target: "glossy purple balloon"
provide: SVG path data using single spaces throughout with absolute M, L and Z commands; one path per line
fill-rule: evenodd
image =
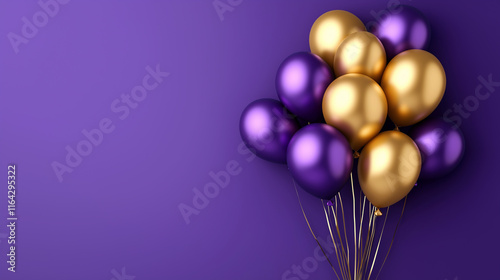
M 319 56 L 306 52 L 299 52 L 291 55 L 283 61 L 278 70 L 276 78 L 276 87 L 278 96 L 282 103 L 294 114 L 310 122 L 319 122 L 323 119 L 322 108 L 322 101 L 324 93 L 329 84 L 333 81 L 334 76 L 330 68 Z
M 293 135 L 300 128 L 294 116 L 289 113 L 283 105 L 279 101 L 272 99 L 261 99 L 253 102 L 248 105 L 243 112 L 240 121 L 240 130 L 241 136 L 246 145 L 258 156 L 266 160 L 279 163 L 286 163 L 286 155 L 287 147 Z
M 287 161 L 288 167 L 293 177 L 302 188 L 311 194 L 317 197 L 328 200 L 334 197 L 344 185 L 347 180 L 352 169 L 353 159 L 352 152 L 348 142 L 341 132 L 331 126 L 324 124 L 310 124 L 300 129 L 293 137 L 288 147 L 287 156 Z
M 413 127 L 409 135 L 416 143 L 422 155 L 422 165 L 420 178 L 425 179 L 437 178 L 447 174 L 453 170 L 459 163 L 464 153 L 464 139 L 462 134 L 458 128 L 456 128 L 451 124 L 439 119 L 432 119 L 421 123 Z
M 396 8 L 391 10 L 385 17 L 381 18 L 376 22 L 372 22 L 368 27 L 371 32 L 378 37 L 383 44 L 389 59 L 393 58 L 397 54 L 410 49 L 427 49 L 430 39 L 430 26 L 427 20 L 420 11 L 413 7 L 404 5 L 401 5 Z

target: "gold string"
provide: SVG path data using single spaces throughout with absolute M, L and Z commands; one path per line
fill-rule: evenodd
M 351 171 L 350 175 L 352 191 L 353 203 L 353 221 L 354 233 L 353 231 L 354 237 L 354 251 L 355 249 L 354 258 L 354 264 L 355 264 L 354 268 L 358 267 L 357 266 L 357 234 L 356 219 L 355 200 L 356 202 L 355 195 L 353 181 L 352 173 Z M 356 269 L 354 269 L 354 279 L 356 280 L 357 278 Z
M 395 238 L 396 233 L 402 218 L 404 213 L 407 201 L 407 197 L 406 195 L 404 202 L 401 214 L 397 224 L 391 241 L 390 246 L 386 255 L 379 271 L 375 280 L 377 280 L 390 252 L 391 249 Z
M 390 205 L 387 209 L 383 225 L 381 233 L 379 239 L 376 251 L 375 252 L 375 253 L 372 264 L 368 277 L 368 280 L 370 279 L 373 270 L 374 264 L 375 264 L 378 253 L 385 227 L 389 213 Z
M 366 257 L 370 248 L 370 241 L 372 234 L 372 230 L 373 230 L 372 226 L 372 222 L 374 219 L 374 211 L 375 207 L 370 204 L 370 213 L 366 239 L 365 244 L 365 249 L 362 256 L 361 260 L 361 264 L 360 275 L 363 275 L 365 261 L 366 259 Z
M 345 221 L 344 210 L 343 205 L 340 192 L 339 193 L 339 199 L 341 206 L 342 214 L 342 218 L 344 230 L 344 234 L 347 250 L 347 267 L 350 268 L 350 261 L 349 254 L 350 256 L 349 247 L 346 231 Z M 348 269 L 348 274 L 350 280 L 351 278 L 351 274 L 350 269 Z
M 300 207 L 306 222 L 310 230 L 310 231 L 321 250 L 328 262 L 329 263 L 338 279 L 339 279 L 338 275 L 333 265 L 329 259 L 323 248 L 318 240 L 311 227 L 304 210 L 301 202 L 300 197 L 298 193 L 297 187 L 294 180 L 293 181 L 295 189 L 298 199 Z
M 365 210 L 366 196 L 364 196 L 363 207 L 362 207 L 360 223 L 360 227 L 358 239 L 359 240 L 358 244 L 359 248 L 358 247 L 359 255 L 360 260 L 361 258 L 362 253 L 363 249 L 363 246 L 361 241 L 362 239 L 362 229 L 363 225 L 364 217 Z M 360 263 L 358 261 L 358 267 L 356 267 L 357 271 L 359 271 L 359 265 Z
M 363 271 L 362 276 L 365 276 L 367 271 L 367 267 L 369 263 L 370 257 L 371 259 L 371 254 L 373 247 L 373 243 L 376 232 L 376 227 L 377 215 L 375 214 L 373 218 L 372 229 L 372 234 L 371 232 L 370 240 L 368 248 L 368 253 L 366 256 L 365 262 L 365 266 Z
M 345 250 L 342 239 L 342 235 L 340 233 L 340 228 L 339 230 L 337 215 L 335 214 L 337 211 L 337 209 L 334 213 L 335 224 L 337 232 L 339 238 L 339 242 L 341 246 L 342 249 L 341 259 L 344 271 L 347 277 L 346 260 Z M 337 200 L 336 202 L 336 208 L 337 206 Z M 333 205 L 332 207 L 332 213 L 333 211 Z M 346 279 L 345 277 L 344 279 Z
M 339 266 L 340 271 L 342 275 L 342 279 L 344 279 L 344 272 L 340 263 L 339 256 L 337 248 L 336 241 L 332 232 L 331 227 L 329 215 L 329 210 L 327 214 L 327 212 L 322 201 L 322 205 L 327 219 L 327 223 L 331 238 L 334 245 L 334 247 L 337 259 L 337 262 Z

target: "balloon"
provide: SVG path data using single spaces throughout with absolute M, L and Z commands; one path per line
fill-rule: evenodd
M 279 101 L 272 99 L 259 99 L 249 104 L 243 112 L 240 121 L 240 133 L 243 140 L 248 147 L 258 156 L 268 161 L 280 163 L 286 163 L 286 152 L 289 142 L 293 135 L 299 128 L 298 124 L 293 115 L 289 114 Z
M 344 185 L 348 178 L 352 168 L 353 157 L 347 141 L 343 135 L 336 129 L 325 124 L 316 123 L 301 128 L 293 137 L 288 147 L 287 156 L 288 167 L 295 181 L 304 189 L 311 194 L 317 197 L 328 200 L 335 196 Z
M 417 145 L 421 153 L 422 159 L 422 166 L 420 178 L 427 179 L 440 177 L 449 173 L 458 165 L 464 154 L 464 139 L 460 130 L 451 124 L 439 119 L 428 120 L 411 128 L 410 135 Z
M 340 10 L 334 10 L 325 13 L 316 19 L 310 31 L 309 42 L 311 52 L 319 56 L 332 67 L 333 67 L 334 56 L 340 43 L 350 34 L 360 31 L 367 31 L 361 20 L 354 15 L 346 11 Z
M 418 148 L 411 138 L 403 133 L 398 131 L 387 131 L 380 134 L 368 143 L 362 151 L 358 163 L 358 176 L 361 188 L 363 192 L 371 203 L 378 208 L 383 208 L 391 205 L 397 202 L 406 196 L 411 190 L 417 181 L 421 167 L 421 157 Z
M 367 76 L 359 74 L 346 74 L 333 81 L 327 89 L 323 101 L 323 111 L 326 123 L 333 126 L 342 132 L 348 140 L 352 149 L 356 151 L 363 146 L 380 131 L 385 121 L 387 114 L 387 102 L 383 91 L 379 85 L 372 79 Z
M 364 31 L 360 31 L 347 36 L 342 42 L 338 48 L 334 60 L 334 69 L 336 77 L 349 73 L 357 73 L 366 75 L 379 82 L 386 64 L 386 53 L 379 39 L 369 32 Z
M 430 39 L 430 26 L 427 20 L 420 11 L 410 6 L 401 5 L 387 16 L 381 19 L 378 23 L 374 23 L 372 26 L 368 26 L 368 28 L 375 36 L 379 38 L 384 46 L 388 56 L 390 58 L 406 50 L 413 49 L 425 49 L 428 47 Z
M 333 79 L 333 74 L 328 65 L 317 56 L 307 52 L 299 52 L 289 56 L 283 61 L 278 70 L 276 78 L 276 87 L 279 99 L 292 113 L 310 122 L 318 122 L 322 120 L 321 104 L 324 92 L 327 87 Z
M 414 124 L 420 121 L 433 112 L 440 102 L 443 96 L 446 85 L 446 78 L 444 70 L 438 59 L 433 55 L 426 51 L 420 50 L 409 50 L 399 54 L 389 62 L 382 77 L 381 85 L 387 97 L 389 114 L 390 119 L 398 126 L 406 126 Z

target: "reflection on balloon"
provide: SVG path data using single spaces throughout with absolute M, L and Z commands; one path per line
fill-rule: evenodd
M 333 79 L 333 74 L 327 64 L 316 55 L 306 52 L 299 52 L 289 56 L 283 61 L 278 70 L 276 78 L 276 89 L 279 98 L 286 108 L 299 117 L 310 122 L 318 122 L 323 120 L 321 107 L 324 91 Z
M 389 116 L 394 123 L 399 126 L 406 126 L 414 124 L 420 121 L 433 112 L 440 102 L 443 96 L 446 85 L 446 78 L 444 70 L 441 64 L 437 58 L 429 52 L 415 49 L 406 51 L 399 54 L 390 61 L 385 70 L 382 77 L 381 85 L 387 97 Z
M 419 148 L 422 156 L 422 169 L 420 174 L 420 178 L 425 179 L 437 178 L 447 174 L 457 167 L 464 154 L 464 139 L 460 130 L 451 124 L 439 119 L 432 119 L 419 124 L 412 128 L 410 135 Z
M 379 38 L 384 46 L 388 56 L 390 58 L 406 50 L 413 49 L 426 49 L 430 40 L 430 26 L 427 20 L 420 11 L 413 7 L 404 5 L 400 5 L 395 12 L 389 14 L 376 23 L 375 22 L 366 28 Z
M 362 151 L 358 163 L 358 176 L 361 188 L 363 192 L 371 203 L 378 208 L 383 208 L 391 205 L 397 202 L 406 196 L 411 190 L 417 181 L 421 167 L 421 157 L 418 148 L 411 138 L 403 133 L 398 131 L 387 131 L 380 134 L 368 143 Z
M 341 10 L 334 10 L 323 14 L 315 21 L 310 31 L 309 41 L 311 52 L 319 56 L 333 68 L 334 57 L 338 47 L 343 40 L 350 34 L 360 31 L 367 31 L 361 20 L 351 13 Z
M 379 85 L 372 79 L 367 76 L 359 74 L 346 74 L 333 81 L 327 89 L 323 101 L 323 111 L 326 122 L 339 130 L 345 135 L 349 142 L 352 149 L 356 151 L 364 145 L 380 131 L 386 119 L 387 113 L 387 102 L 384 93 Z
M 334 59 L 334 69 L 336 77 L 349 73 L 357 73 L 366 75 L 379 82 L 386 64 L 386 53 L 379 39 L 369 32 L 361 31 L 352 34 L 348 36 L 343 40 L 338 49 Z
M 240 132 L 243 140 L 248 147 L 258 156 L 266 160 L 279 163 L 286 163 L 286 151 L 290 140 L 295 132 L 299 129 L 299 125 L 292 115 L 288 112 L 279 101 L 272 99 L 261 99 L 253 102 L 248 105 L 243 112 L 240 121 Z
M 352 169 L 353 158 L 347 141 L 343 135 L 336 129 L 325 124 L 311 124 L 300 129 L 293 137 L 288 147 L 287 156 L 287 161 L 289 169 L 293 177 L 300 186 L 305 190 L 315 196 L 324 199 L 330 199 L 336 195 L 344 185 L 347 180 Z

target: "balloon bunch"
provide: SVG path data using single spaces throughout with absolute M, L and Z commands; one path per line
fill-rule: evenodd
M 260 157 L 275 162 L 287 164 L 293 178 L 304 190 L 317 197 L 329 201 L 337 195 L 352 174 L 352 169 L 357 157 L 357 171 L 361 190 L 372 205 L 374 217 L 382 215 L 381 208 L 385 208 L 405 198 L 416 184 L 418 178 L 432 178 L 444 175 L 457 166 L 463 154 L 464 140 L 460 130 L 448 123 L 437 119 L 419 123 L 434 111 L 442 99 L 446 85 L 445 71 L 439 60 L 426 50 L 430 37 L 430 25 L 419 10 L 408 6 L 401 6 L 398 13 L 389 14 L 367 32 L 362 21 L 348 11 L 334 10 L 321 15 L 314 23 L 310 32 L 309 41 L 311 52 L 298 52 L 287 57 L 278 68 L 276 79 L 276 90 L 280 100 L 264 99 L 254 101 L 243 112 L 240 122 L 240 131 L 245 144 Z M 395 125 L 396 129 L 381 132 L 388 116 Z M 415 125 L 408 136 L 398 128 Z

